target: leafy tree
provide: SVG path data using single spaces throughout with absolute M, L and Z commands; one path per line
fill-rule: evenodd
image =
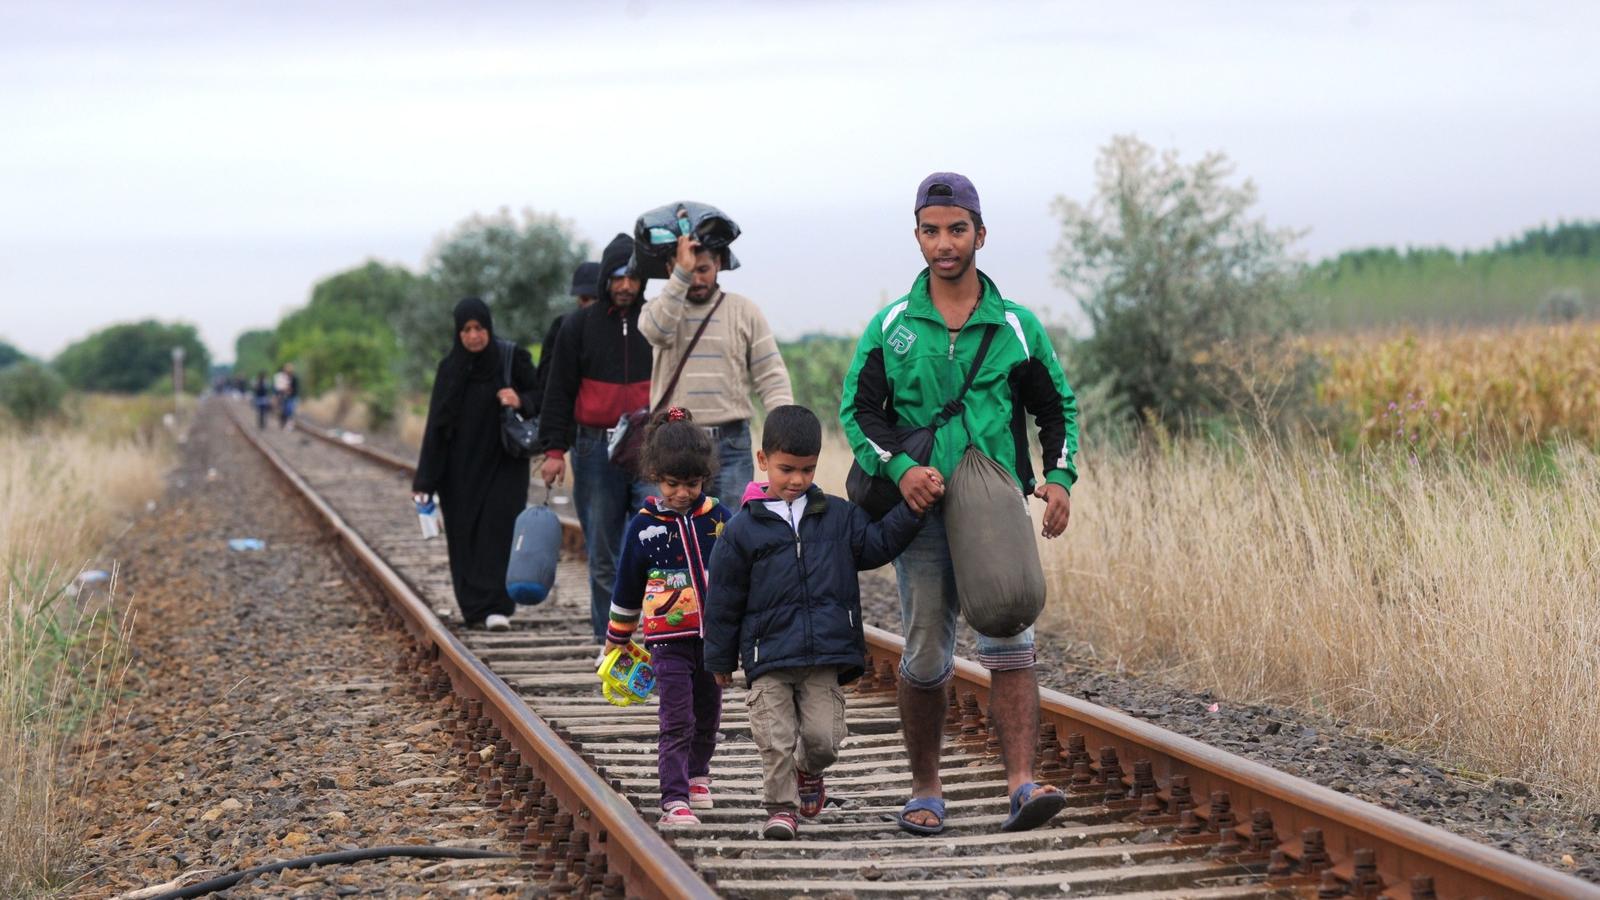
M 283 359 L 295 361 L 304 394 L 315 395 L 336 386 L 373 391 L 393 389 L 393 379 L 391 369 L 394 353 L 394 336 L 385 328 L 369 331 L 339 329 L 328 331 L 316 327 L 299 332 L 281 347 L 280 354 Z
M 7 342 L 0 340 L 0 369 L 6 368 L 27 358 L 25 354 L 15 347 Z
M 59 413 L 66 388 L 60 376 L 38 362 L 26 360 L 5 367 L 0 373 L 0 403 L 16 421 L 27 426 Z
M 148 390 L 172 373 L 172 348 L 181 347 L 184 351 L 185 384 L 190 391 L 197 391 L 205 386 L 210 364 L 209 354 L 192 325 L 180 323 L 166 324 L 151 320 L 109 326 L 67 347 L 55 360 L 54 366 L 72 387 L 79 389 L 131 393 Z
M 814 410 L 827 428 L 837 428 L 842 386 L 853 358 L 858 337 L 814 333 L 805 335 L 795 341 L 780 343 L 780 351 L 789 371 L 795 402 Z
M 363 265 L 336 274 L 320 281 L 313 288 L 308 308 L 313 310 L 336 309 L 356 312 L 371 318 L 384 320 L 401 310 L 406 304 L 417 287 L 418 276 L 402 266 L 388 265 L 369 259 Z
M 1303 266 L 1290 254 L 1298 233 L 1269 227 L 1252 213 L 1257 191 L 1249 181 L 1233 184 L 1234 166 L 1220 153 L 1209 154 L 1190 166 L 1181 163 L 1175 150 L 1161 153 L 1132 136 L 1116 136 L 1097 160 L 1097 193 L 1087 204 L 1059 197 L 1054 206 L 1064 225 L 1057 253 L 1060 283 L 1077 298 L 1093 332 L 1074 349 L 1074 368 L 1086 391 L 1126 409 L 1129 415 L 1174 425 L 1245 412 L 1267 422 L 1302 399 L 1311 382 L 1310 358 L 1291 353 L 1282 340 L 1300 320 L 1292 293 Z
M 587 257 L 588 246 L 576 237 L 569 222 L 525 209 L 519 219 L 504 208 L 494 215 L 473 214 L 437 240 L 426 261 L 426 277 L 392 321 L 402 349 L 403 374 L 408 382 L 420 386 L 431 376 L 437 361 L 450 347 L 453 324 L 450 310 L 464 296 L 481 296 L 494 312 L 496 335 L 525 345 L 538 343 L 549 321 L 568 308 L 567 290 L 574 268 Z
M 262 329 L 244 332 L 235 341 L 235 361 L 233 365 L 233 375 L 251 380 L 259 373 L 272 371 L 276 368 L 277 350 L 277 338 L 275 330 Z
M 1583 222 L 1560 222 L 1553 230 L 1547 226 L 1527 230 L 1521 237 L 1508 242 L 1497 243 L 1493 252 L 1509 255 L 1536 255 L 1552 257 L 1572 257 L 1591 260 L 1600 257 L 1600 221 Z
M 325 278 L 314 285 L 307 305 L 286 315 L 266 338 L 252 338 L 252 347 L 241 347 L 240 358 L 245 358 L 245 348 L 276 363 L 296 362 L 305 392 L 314 395 L 336 386 L 364 392 L 373 398 L 388 398 L 394 393 L 401 350 L 390 323 L 416 293 L 419 280 L 410 270 L 369 260 L 362 265 Z

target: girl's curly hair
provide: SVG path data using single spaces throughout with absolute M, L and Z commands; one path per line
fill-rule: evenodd
M 695 424 L 689 411 L 680 407 L 670 407 L 654 414 L 646 427 L 643 447 L 641 451 L 641 471 L 654 481 L 668 476 L 676 479 L 711 478 L 718 470 L 718 458 L 709 436 L 703 428 Z

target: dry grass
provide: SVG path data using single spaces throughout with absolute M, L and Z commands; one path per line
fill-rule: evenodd
M 1600 444 L 1600 322 L 1578 322 L 1561 325 L 1525 325 L 1493 329 L 1352 335 L 1308 341 L 1309 345 L 1330 367 L 1318 390 L 1321 401 L 1347 411 L 1359 424 L 1359 439 L 1364 445 L 1397 442 L 1429 447 L 1464 446 L 1484 437 L 1526 442 L 1567 436 L 1591 445 Z
M 368 402 L 352 392 L 332 390 L 318 397 L 309 399 L 300 404 L 300 411 L 319 423 L 358 432 L 371 432 L 373 419 Z M 419 450 L 426 422 L 426 397 L 405 399 L 398 404 L 393 418 L 379 430 L 392 435 L 407 447 Z
M 298 413 L 306 415 L 322 424 L 354 431 L 365 431 L 370 428 L 371 418 L 367 403 L 352 391 L 334 389 L 315 397 L 303 399 L 298 405 Z
M 0 431 L 0 563 L 6 579 L 0 622 L 0 896 L 46 892 L 76 846 L 79 825 L 71 799 L 87 766 L 63 767 L 76 736 L 87 730 L 118 673 L 120 622 L 101 593 L 72 591 L 71 583 L 127 518 L 159 494 L 171 446 L 159 424 L 159 407 L 142 408 L 143 401 L 84 400 L 75 409 L 96 426 L 92 431 L 67 423 L 33 435 Z
M 1578 809 L 1600 810 L 1600 652 L 1600 456 L 1579 446 L 1562 446 L 1534 473 L 1516 456 L 1490 462 L 1443 454 L 1417 459 L 1407 452 L 1379 451 L 1346 458 L 1317 447 L 1254 442 L 1228 449 L 1194 442 L 1119 455 L 1087 454 L 1068 540 L 1046 546 L 1053 591 L 1045 624 L 1063 636 L 1088 641 L 1102 659 L 1138 670 L 1163 672 L 1187 686 L 1211 688 L 1235 700 L 1284 702 L 1341 717 L 1434 751 L 1475 770 L 1514 775 L 1566 796 Z

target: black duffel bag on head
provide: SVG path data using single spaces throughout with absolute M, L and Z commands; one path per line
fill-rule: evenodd
M 721 210 L 711 205 L 692 201 L 680 201 L 649 210 L 639 217 L 634 228 L 633 269 L 651 277 L 670 275 L 676 253 L 678 237 L 683 234 L 683 220 L 702 249 L 722 255 L 722 271 L 736 269 L 740 265 L 729 246 L 740 234 L 739 226 Z
M 503 406 L 501 435 L 503 448 L 506 453 L 516 458 L 526 459 L 537 455 L 539 451 L 538 433 L 539 427 L 538 417 L 524 418 L 516 406 Z M 504 386 L 515 390 L 512 378 L 513 355 L 517 348 L 511 340 L 495 339 L 502 356 L 502 373 Z
M 931 459 L 937 431 L 964 411 L 964 397 L 971 387 L 986 357 L 998 327 L 990 323 L 985 332 L 971 366 L 956 396 L 944 404 L 928 426 L 895 430 L 896 440 L 902 450 L 919 465 L 928 465 Z M 866 511 L 875 522 L 885 516 L 902 500 L 898 485 L 887 478 L 868 474 L 858 461 L 853 461 L 846 480 L 846 493 L 849 500 Z

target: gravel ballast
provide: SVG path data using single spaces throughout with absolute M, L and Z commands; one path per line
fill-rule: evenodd
M 131 662 L 122 699 L 105 737 L 87 795 L 90 826 L 77 894 L 96 898 L 185 878 L 187 884 L 277 860 L 348 849 L 413 843 L 516 851 L 498 838 L 496 816 L 458 788 L 457 770 L 442 763 L 441 708 L 416 699 L 395 674 L 404 639 L 356 584 L 328 542 L 216 407 L 194 427 L 166 498 L 113 549 L 123 562 L 118 599 L 132 608 Z M 523 896 L 532 866 L 512 860 L 454 861 L 399 859 L 266 875 L 228 891 L 228 896 Z M 262 539 L 264 551 L 232 551 L 227 541 L 241 536 Z

